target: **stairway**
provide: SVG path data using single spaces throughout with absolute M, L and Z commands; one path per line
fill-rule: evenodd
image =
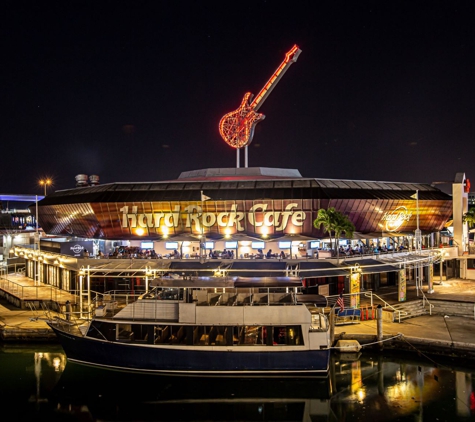
M 400 321 L 415 317 L 425 315 L 428 313 L 424 307 L 422 299 L 420 300 L 415 300 L 407 302 L 400 302 L 391 306 L 397 310 L 402 312 L 401 314 Z M 397 317 L 395 317 L 395 322 L 399 322 Z

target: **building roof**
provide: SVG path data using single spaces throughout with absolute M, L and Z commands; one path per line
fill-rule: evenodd
M 303 199 L 392 199 L 409 200 L 416 190 L 419 191 L 419 200 L 451 200 L 451 196 L 428 184 L 399 182 L 350 180 L 343 179 L 302 178 L 298 170 L 259 168 L 207 169 L 182 173 L 179 179 L 167 181 L 145 182 L 121 182 L 56 191 L 43 199 L 41 205 L 77 203 L 151 201 L 201 201 L 201 190 L 212 200 L 221 201 L 231 200 L 286 199 L 296 198 Z

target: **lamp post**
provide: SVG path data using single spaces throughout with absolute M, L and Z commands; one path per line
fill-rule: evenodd
M 39 184 L 44 187 L 44 196 L 46 196 L 47 192 L 47 186 L 52 184 L 52 183 L 51 179 L 43 179 L 39 181 Z

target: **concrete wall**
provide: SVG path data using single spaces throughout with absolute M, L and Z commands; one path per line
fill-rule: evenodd
M 462 316 L 471 318 L 475 318 L 475 303 L 471 302 L 466 302 L 464 303 L 456 301 L 449 301 L 430 299 L 430 302 L 433 306 L 432 310 L 432 314 L 438 314 L 445 315 Z M 426 310 L 429 311 L 429 305 L 426 305 Z

